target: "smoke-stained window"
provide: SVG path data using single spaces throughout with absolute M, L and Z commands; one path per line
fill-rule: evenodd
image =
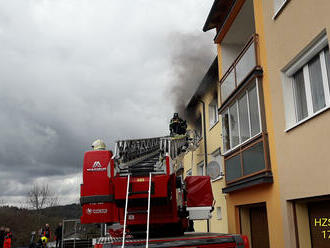
M 199 116 L 195 122 L 194 124 L 196 132 L 199 138 L 202 138 L 202 119 L 200 114 Z
M 237 102 L 236 102 L 231 106 L 229 108 L 229 119 L 230 131 L 230 135 L 231 143 L 233 147 L 237 146 L 239 143 L 239 137 L 238 124 L 239 126 L 238 119 L 238 111 Z
M 208 107 L 209 111 L 209 126 L 210 128 L 214 126 L 218 121 L 218 110 L 217 99 L 215 98 L 209 105 Z
M 230 149 L 230 145 L 229 132 L 229 124 L 228 111 L 227 111 L 222 114 L 222 133 L 223 143 L 224 151 L 226 151 Z

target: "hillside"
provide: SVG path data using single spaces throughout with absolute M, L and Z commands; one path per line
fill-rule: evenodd
M 9 206 L 0 207 L 0 226 L 4 225 L 10 227 L 13 233 L 13 247 L 28 246 L 30 239 L 32 231 L 38 231 L 46 223 L 50 224 L 52 231 L 54 231 L 59 223 L 64 219 L 79 219 L 81 212 L 81 206 L 77 204 L 72 204 L 70 205 L 59 206 L 42 209 L 39 213 L 34 210 L 21 209 L 16 207 L 7 207 Z

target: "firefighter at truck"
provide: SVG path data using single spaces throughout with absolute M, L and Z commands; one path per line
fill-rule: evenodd
M 169 127 L 170 131 L 170 135 L 172 136 L 177 135 L 182 135 L 186 134 L 187 126 L 186 121 L 180 118 L 178 114 L 179 113 L 174 113 L 173 117 L 170 121 Z
M 12 238 L 12 234 L 9 227 L 6 227 L 5 230 L 5 232 L 3 244 L 3 248 L 11 248 Z
M 106 146 L 103 140 L 99 139 L 98 139 L 94 141 L 91 146 L 93 150 L 105 150 L 106 148 Z
M 43 247 L 47 247 L 47 243 L 48 243 L 51 237 L 51 231 L 48 223 L 47 225 L 46 223 L 45 227 L 42 228 L 41 231 L 40 235 L 42 244 Z

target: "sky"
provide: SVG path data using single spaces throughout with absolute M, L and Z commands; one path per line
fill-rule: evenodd
M 216 49 L 213 43 L 214 32 L 202 33 L 202 28 L 214 0 L 26 0 L 25 0 L 0 0 L 0 203 L 23 206 L 28 190 L 35 184 L 47 184 L 59 197 L 61 204 L 78 202 L 81 179 L 83 154 L 95 139 L 102 138 L 111 150 L 116 140 L 121 139 L 160 136 L 168 134 L 168 123 L 179 102 L 187 101 L 215 57 Z

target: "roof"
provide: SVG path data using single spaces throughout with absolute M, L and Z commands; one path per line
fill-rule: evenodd
M 194 93 L 193 95 L 186 106 L 186 108 L 188 108 L 192 106 L 198 101 L 200 97 L 204 95 L 211 85 L 218 81 L 218 58 L 217 55 L 209 68 L 207 72 L 201 81 L 197 89 Z
M 204 25 L 203 30 L 205 32 L 219 26 L 222 27 L 226 20 L 228 15 L 233 7 L 237 0 L 214 0 L 214 2 Z

